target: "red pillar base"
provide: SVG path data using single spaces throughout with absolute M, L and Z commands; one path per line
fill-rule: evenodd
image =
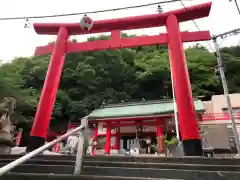
M 115 150 L 119 150 L 120 148 L 120 128 L 116 128 L 115 142 L 114 147 Z
M 105 150 L 105 154 L 110 154 L 110 152 L 111 146 L 110 148 L 111 144 L 111 128 L 108 124 L 106 131 L 106 135 Z
M 164 136 L 158 136 L 157 139 L 158 153 L 163 153 L 164 151 Z
M 161 126 L 161 122 L 160 120 L 156 120 L 156 129 L 157 143 L 158 153 L 163 153 L 164 151 L 164 135 L 163 128 Z
M 182 141 L 184 150 L 184 155 L 187 156 L 203 156 L 202 145 L 202 144 L 201 140 L 197 139 L 190 139 L 188 140 L 184 140 Z
M 98 125 L 96 122 L 94 129 L 94 135 L 93 139 L 94 143 L 92 151 L 92 155 L 95 156 L 97 153 L 98 137 Z
M 44 145 L 45 143 L 45 138 L 40 137 L 36 136 L 30 136 L 28 143 L 27 152 L 30 152 Z
M 97 149 L 96 145 L 93 145 L 92 152 L 92 156 L 96 156 L 97 154 Z

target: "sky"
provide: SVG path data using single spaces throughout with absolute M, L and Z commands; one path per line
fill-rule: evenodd
M 39 1 L 27 0 L 2 0 L 0 8 L 0 17 L 10 17 L 29 16 L 46 15 L 70 13 L 91 11 L 138 5 L 159 2 L 165 0 L 123 0 L 119 1 L 105 0 L 89 0 L 85 1 L 75 0 L 43 0 Z M 56 36 L 48 36 L 36 34 L 33 28 L 24 28 L 25 20 L 13 20 L 11 21 L 0 21 L 1 24 L 0 29 L 0 60 L 4 62 L 8 62 L 16 57 L 24 57 L 33 55 L 36 46 L 44 45 L 55 40 Z M 229 3 L 229 0 L 213 0 L 213 4 L 210 15 L 209 17 L 197 20 L 195 21 L 201 30 L 210 30 L 211 35 L 214 35 L 237 28 L 240 28 L 240 17 L 233 1 Z M 147 7 L 119 11 L 94 14 L 87 14 L 94 20 L 107 19 L 155 13 L 157 8 L 156 5 Z M 29 19 L 30 24 L 37 22 L 79 22 L 83 15 L 78 15 L 76 16 L 41 19 Z M 134 34 L 144 34 L 151 35 L 166 32 L 165 26 L 160 28 L 153 28 L 127 31 L 127 33 Z M 240 35 L 229 37 L 223 40 L 219 39 L 219 44 L 222 46 L 232 46 L 240 44 Z M 196 31 L 198 30 L 192 21 L 181 23 L 180 28 L 183 31 Z M 180 2 L 175 2 L 173 3 L 163 4 L 162 7 L 164 11 L 168 11 L 176 9 L 183 8 Z M 189 6 L 203 3 L 211 1 L 211 0 L 183 0 L 185 6 Z M 214 51 L 212 42 L 201 42 L 201 44 L 207 47 L 210 51 Z M 83 42 L 89 35 L 83 35 L 81 36 L 75 36 L 70 38 L 75 38 Z M 193 44 L 185 43 L 183 47 L 188 47 Z

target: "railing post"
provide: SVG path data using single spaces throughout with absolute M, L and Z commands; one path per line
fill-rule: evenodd
M 58 143 L 65 139 L 71 135 L 72 135 L 80 131 L 83 131 L 85 127 L 81 126 L 80 126 L 76 128 L 52 141 L 42 146 L 27 154 L 6 165 L 0 168 L 0 176 L 1 176 L 8 172 L 19 165 L 20 165 L 28 160 L 33 157 L 34 157 L 39 154 L 53 146 L 57 143 Z
M 79 132 L 79 137 L 77 151 L 75 166 L 74 173 L 76 175 L 81 173 L 82 168 L 82 164 L 85 152 L 86 147 L 87 145 L 86 140 L 87 142 L 87 133 L 88 123 L 88 119 L 89 118 L 85 117 L 81 120 L 81 126 L 84 126 L 85 128 L 84 130 Z

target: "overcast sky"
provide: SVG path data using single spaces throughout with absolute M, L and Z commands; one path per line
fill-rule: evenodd
M 145 4 L 150 3 L 159 2 L 162 0 L 122 0 L 118 1 L 106 0 L 88 0 L 84 1 L 78 0 L 43 0 L 39 1 L 27 0 L 2 0 L 0 8 L 0 18 L 9 17 L 28 16 L 45 15 L 80 12 L 108 9 L 127 6 Z M 49 36 L 37 35 L 32 28 L 24 28 L 25 20 L 16 20 L 12 21 L 0 21 L 1 24 L 0 29 L 0 60 L 7 61 L 20 56 L 29 56 L 33 55 L 35 47 L 40 45 L 44 45 L 50 41 L 56 40 L 54 36 Z M 233 2 L 229 2 L 229 0 L 214 0 L 210 15 L 208 18 L 200 19 L 196 21 L 201 30 L 210 30 L 212 35 L 220 33 L 237 28 L 240 28 L 240 17 Z M 156 13 L 156 6 L 151 6 L 147 7 L 128 10 L 95 14 L 88 14 L 94 20 L 131 16 L 145 14 Z M 37 22 L 79 22 L 82 16 L 72 16 L 68 17 L 55 18 L 41 19 L 30 19 L 30 23 Z M 140 34 L 157 34 L 165 31 L 165 28 L 149 28 L 151 29 L 146 29 L 134 31 L 130 31 L 129 33 Z M 220 41 L 221 46 L 225 46 L 238 45 L 240 42 L 240 36 L 236 36 L 234 37 L 229 37 L 222 42 Z M 162 5 L 164 11 L 167 11 L 180 8 L 182 7 L 180 2 L 175 2 Z M 181 23 L 181 30 L 197 31 L 197 29 L 192 21 Z M 184 2 L 186 6 L 208 2 L 211 0 L 185 0 Z M 77 37 L 71 37 L 81 40 L 85 40 L 87 36 L 79 36 Z M 203 43 L 211 50 L 209 45 L 213 46 L 210 41 L 209 43 Z M 185 44 L 185 47 L 189 46 L 191 44 Z

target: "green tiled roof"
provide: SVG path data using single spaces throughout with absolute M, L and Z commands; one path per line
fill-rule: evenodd
M 89 114 L 88 118 L 91 119 L 107 118 L 122 117 L 142 116 L 151 115 L 156 115 L 172 113 L 174 112 L 173 106 L 173 102 L 171 101 L 144 101 L 146 102 L 132 103 L 126 103 L 112 105 L 106 106 L 102 108 L 94 110 L 93 112 Z M 195 100 L 194 102 L 195 106 L 195 110 L 198 112 L 202 112 L 205 111 L 204 107 L 201 101 L 202 100 Z

